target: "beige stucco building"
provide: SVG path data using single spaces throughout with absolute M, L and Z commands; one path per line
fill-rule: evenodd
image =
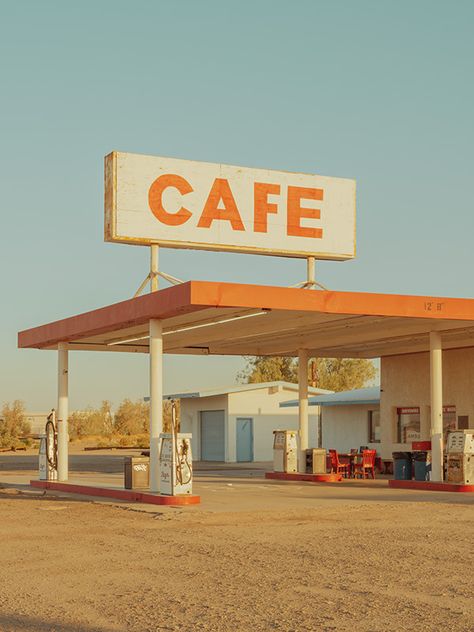
M 381 437 L 380 451 L 383 457 L 389 457 L 393 451 L 408 449 L 412 440 L 430 440 L 430 365 L 429 352 L 386 357 L 381 358 L 381 395 L 380 399 Z M 443 424 L 445 432 L 450 428 L 465 428 L 472 427 L 474 420 L 474 348 L 444 350 L 442 355 L 443 361 Z

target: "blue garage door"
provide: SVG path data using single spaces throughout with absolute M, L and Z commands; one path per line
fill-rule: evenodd
M 218 410 L 216 411 L 201 411 L 201 460 L 206 461 L 225 461 L 225 410 Z

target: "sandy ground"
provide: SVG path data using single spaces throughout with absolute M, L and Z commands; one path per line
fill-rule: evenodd
M 8 479 L 9 486 L 0 489 L 0 535 L 3 546 L 0 570 L 0 630 L 7 632 L 39 631 L 82 632 L 187 630 L 228 631 L 318 631 L 350 629 L 360 631 L 445 630 L 466 631 L 474 629 L 474 604 L 473 500 L 461 494 L 423 494 L 393 490 L 393 497 L 380 480 L 372 489 L 365 485 L 336 487 L 276 483 L 237 477 L 203 475 L 195 484 L 204 501 L 200 508 L 162 509 L 150 506 L 92 502 L 78 497 L 44 495 L 13 483 L 10 468 L 0 473 L 0 480 Z

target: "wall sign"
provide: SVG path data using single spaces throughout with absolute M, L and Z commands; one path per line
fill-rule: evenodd
M 116 152 L 105 157 L 105 241 L 147 245 L 154 244 L 175 248 L 186 248 L 298 257 L 313 256 L 320 259 L 344 260 L 355 257 L 355 181 L 350 179 L 259 169 Z

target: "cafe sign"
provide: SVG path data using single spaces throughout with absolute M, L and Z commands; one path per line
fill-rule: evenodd
M 355 180 L 309 174 L 259 169 L 119 152 L 112 152 L 105 159 L 105 241 L 147 245 L 155 244 L 172 248 L 187 248 L 284 256 L 339 260 L 355 257 Z

